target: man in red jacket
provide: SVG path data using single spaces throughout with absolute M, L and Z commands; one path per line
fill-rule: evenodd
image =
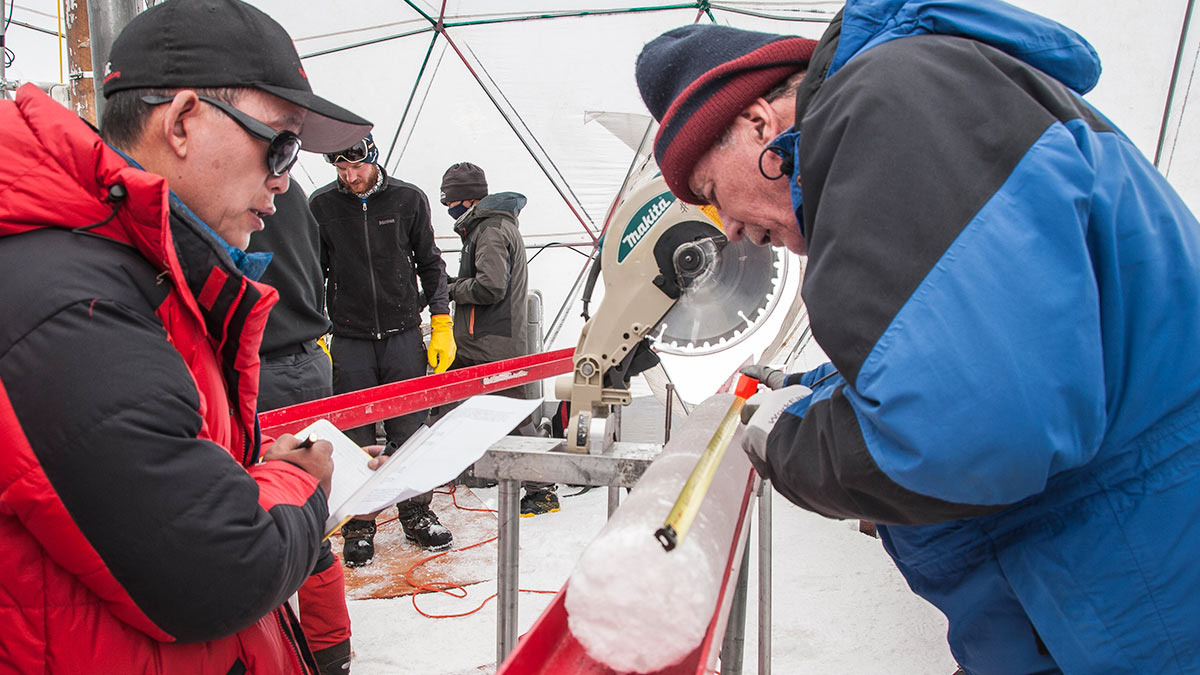
M 0 539 L 4 544 L 0 564 L 0 672 L 125 673 L 313 673 L 316 667 L 286 601 L 308 578 L 319 552 L 332 464 L 327 443 L 306 447 L 286 434 L 263 451 L 255 415 L 261 334 L 276 292 L 253 280 L 264 264 L 242 250 L 283 191 L 300 145 L 319 152 L 342 148 L 371 129 L 368 122 L 313 95 L 287 32 L 265 14 L 237 0 L 167 0 L 136 17 L 115 41 L 105 74 L 103 140 L 70 112 L 27 84 L 13 102 L 0 102 L 0 366 Z

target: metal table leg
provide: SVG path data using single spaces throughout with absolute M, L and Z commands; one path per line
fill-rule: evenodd
M 748 535 L 745 544 L 735 592 L 732 600 L 720 657 L 720 672 L 724 675 L 741 675 L 743 669 L 746 615 L 748 590 L 748 570 L 750 539 Z
M 498 546 L 497 613 L 497 665 L 501 664 L 517 643 L 519 556 L 519 504 L 520 482 L 515 480 L 500 480 L 499 485 L 498 506 L 499 534 Z
M 608 489 L 607 512 L 608 518 L 611 518 L 620 505 L 620 492 L 621 488 L 618 486 L 610 486 Z
M 758 675 L 770 675 L 771 671 L 772 597 L 772 503 L 773 491 L 769 482 L 765 479 L 760 482 L 758 502 L 759 506 L 759 530 L 758 629 Z

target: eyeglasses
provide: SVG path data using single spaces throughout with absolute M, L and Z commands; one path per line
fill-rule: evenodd
M 297 160 L 301 147 L 301 140 L 297 134 L 289 130 L 278 131 L 238 109 L 222 101 L 206 96 L 198 95 L 199 99 L 217 108 L 230 117 L 250 135 L 268 143 L 267 156 L 267 165 L 272 175 L 281 176 L 289 171 Z M 160 105 L 172 101 L 174 97 L 162 96 L 143 96 L 140 100 L 150 105 Z
M 324 158 L 328 163 L 333 164 L 339 161 L 343 161 L 351 163 L 358 163 L 364 161 L 370 154 L 373 144 L 364 139 L 350 148 L 337 152 L 324 154 Z

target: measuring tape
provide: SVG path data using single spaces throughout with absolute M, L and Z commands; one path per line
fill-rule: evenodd
M 738 425 L 741 411 L 747 399 L 757 391 L 758 381 L 741 374 L 736 387 L 734 400 L 690 474 L 663 525 L 654 535 L 666 551 L 671 551 L 683 540 L 697 514 Z

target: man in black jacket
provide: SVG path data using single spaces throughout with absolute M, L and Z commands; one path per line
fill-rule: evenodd
M 279 301 L 271 311 L 260 350 L 260 379 L 258 411 L 271 410 L 333 395 L 331 360 L 318 341 L 329 332 L 330 323 L 324 312 L 324 279 L 319 260 L 319 238 L 318 225 L 309 208 L 307 197 L 297 183 L 292 182 L 288 191 L 276 199 L 276 213 L 266 218 L 264 230 L 253 237 L 247 250 L 253 252 L 270 252 L 273 258 L 260 280 L 279 290 Z
M 275 199 L 275 214 L 264 217 L 264 229 L 254 234 L 246 251 L 270 253 L 272 257 L 260 280 L 279 291 L 279 299 L 270 312 L 260 349 L 260 366 L 258 412 L 272 410 L 332 395 L 332 374 L 330 358 L 317 341 L 328 332 L 330 324 L 323 311 L 323 277 L 319 261 L 318 224 L 310 212 L 304 191 L 293 181 L 287 191 Z M 351 651 L 350 622 L 346 601 L 343 569 L 325 540 L 312 573 L 298 592 L 301 627 L 313 651 L 321 675 L 343 675 L 349 672 Z
M 416 186 L 387 175 L 377 163 L 378 153 L 370 135 L 356 145 L 324 157 L 337 168 L 338 179 L 314 192 L 309 205 L 319 224 L 327 307 L 332 326 L 333 385 L 335 393 L 343 393 L 425 375 L 427 363 L 436 372 L 443 372 L 455 358 L 445 266 L 435 242 L 426 195 Z M 431 492 L 398 504 L 399 518 L 407 538 L 432 551 L 449 548 L 453 538 L 429 507 Z M 374 519 L 353 519 L 343 528 L 345 565 L 366 565 L 373 557 Z M 387 454 L 391 454 L 415 432 L 427 415 L 424 411 L 386 420 Z M 358 445 L 373 445 L 375 441 L 373 424 L 345 431 Z M 423 344 L 419 314 L 426 305 L 430 309 L 432 332 L 428 348 Z

